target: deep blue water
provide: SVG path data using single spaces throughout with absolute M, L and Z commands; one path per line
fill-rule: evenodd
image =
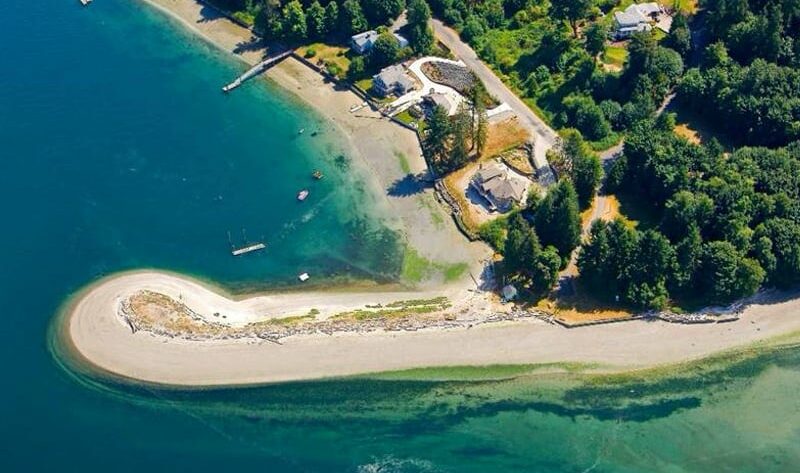
M 103 275 L 124 269 L 154 267 L 189 273 L 234 287 L 292 284 L 297 273 L 312 267 L 322 281 L 334 277 L 391 279 L 398 259 L 384 245 L 392 238 L 375 219 L 363 186 L 349 177 L 347 151 L 339 146 L 333 129 L 278 88 L 253 83 L 226 97 L 217 90 L 244 68 L 135 0 L 97 0 L 86 10 L 75 0 L 5 0 L 0 5 L 0 193 L 4 222 L 0 236 L 1 356 L 4 380 L 0 395 L 0 471 L 217 471 L 320 472 L 333 471 L 560 472 L 717 471 L 790 472 L 800 467 L 800 357 L 795 350 L 747 362 L 713 375 L 647 385 L 583 387 L 579 381 L 531 379 L 493 383 L 442 383 L 391 381 L 343 381 L 189 393 L 99 384 L 72 376 L 48 352 L 47 325 L 72 291 Z M 271 246 L 262 254 L 236 260 L 228 254 L 227 230 L 237 239 L 243 226 L 252 239 L 264 237 Z M 293 195 L 304 186 L 313 190 L 308 202 L 297 205 Z M 318 167 L 327 173 L 323 182 L 311 182 L 310 172 Z M 296 136 L 299 128 L 322 131 L 319 137 Z

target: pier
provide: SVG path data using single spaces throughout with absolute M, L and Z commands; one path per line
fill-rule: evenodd
M 239 248 L 232 248 L 232 256 L 237 256 L 245 254 L 256 251 L 262 250 L 266 248 L 266 245 L 263 243 L 257 243 Z
M 270 67 L 284 59 L 292 54 L 292 50 L 288 50 L 270 57 L 259 63 L 251 68 L 232 82 L 222 88 L 222 91 L 227 93 L 238 87 L 251 78 L 261 73 Z
M 265 249 L 266 245 L 262 236 L 262 241 L 254 243 L 249 243 L 247 240 L 246 232 L 244 228 L 242 230 L 243 244 L 239 246 L 234 245 L 231 238 L 230 232 L 228 232 L 228 239 L 231 249 L 231 254 L 234 256 L 238 256 Z

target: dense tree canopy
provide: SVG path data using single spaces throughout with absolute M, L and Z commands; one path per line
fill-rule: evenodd
M 557 185 L 552 188 L 537 206 L 534 213 L 534 220 L 536 231 L 543 245 L 555 247 L 562 258 L 568 260 L 572 252 L 580 242 L 581 227 L 579 206 L 577 194 L 571 181 L 563 178 Z
M 555 248 L 551 246 L 543 249 L 540 243 L 535 231 L 520 214 L 516 214 L 510 220 L 505 245 L 504 260 L 505 268 L 509 273 L 521 277 L 534 293 L 541 294 L 549 290 L 557 282 L 559 268 L 561 264 L 561 260 Z
M 592 232 L 592 237 L 581 253 L 581 277 L 598 292 L 613 290 L 625 302 L 644 307 L 676 297 L 700 298 L 712 302 L 727 302 L 753 293 L 763 284 L 786 288 L 800 282 L 800 147 L 795 144 L 783 149 L 752 148 L 744 147 L 727 156 L 714 141 L 704 146 L 692 144 L 672 133 L 672 123 L 668 117 L 653 121 L 644 121 L 633 128 L 626 142 L 624 157 L 613 171 L 615 180 L 623 180 L 634 197 L 648 203 L 661 220 L 658 228 L 646 231 L 658 232 L 674 251 L 674 256 L 664 257 L 676 263 L 648 266 L 647 273 L 660 275 L 663 279 L 646 281 L 646 286 L 629 286 L 627 282 L 639 283 L 624 273 L 617 260 L 605 258 L 616 248 L 608 249 L 612 230 L 604 228 Z M 617 286 L 610 287 L 602 280 L 614 274 Z M 645 233 L 629 229 L 635 240 L 641 241 Z M 635 260 L 626 260 L 625 268 L 636 268 Z M 653 251 L 648 252 L 650 260 L 656 261 Z M 654 249 L 663 246 L 654 240 Z M 615 235 L 623 231 L 615 227 Z

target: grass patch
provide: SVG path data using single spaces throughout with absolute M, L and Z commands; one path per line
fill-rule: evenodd
M 445 282 L 452 282 L 457 280 L 463 276 L 468 270 L 468 264 L 461 262 L 462 263 L 445 264 L 433 262 L 425 258 L 412 248 L 408 248 L 404 255 L 401 276 L 403 280 L 414 283 L 418 283 L 430 277 L 438 272 L 442 274 Z
M 361 79 L 355 82 L 356 86 L 361 89 L 365 92 L 369 92 L 372 88 L 373 83 L 371 77 L 366 77 L 368 78 Z
M 407 156 L 403 153 L 395 150 L 395 155 L 398 159 L 402 172 L 407 174 L 411 172 L 411 168 Z
M 255 16 L 251 12 L 241 11 L 232 12 L 232 16 L 237 20 L 251 27 L 254 25 L 255 20 Z
M 402 279 L 407 281 L 416 283 L 420 282 L 434 271 L 434 266 L 432 262 L 423 257 L 413 248 L 407 248 L 404 254 L 401 275 Z
M 445 266 L 442 271 L 446 282 L 451 282 L 459 280 L 464 274 L 468 269 L 468 264 L 461 262 L 463 263 L 457 263 Z
M 602 59 L 604 63 L 620 67 L 624 65 L 628 57 L 628 52 L 626 47 L 622 46 L 614 46 L 608 45 L 602 55 Z
M 478 234 L 481 238 L 484 241 L 494 248 L 497 252 L 502 253 L 504 250 L 504 245 L 507 232 L 508 220 L 508 216 L 501 216 L 481 225 L 478 229 Z
M 298 55 L 309 58 L 309 60 L 316 63 L 320 61 L 326 65 L 336 76 L 341 78 L 345 77 L 350 65 L 350 50 L 348 47 L 318 42 L 299 47 L 296 51 Z
M 519 125 L 516 121 L 510 120 L 506 120 L 496 124 L 489 125 L 487 140 L 483 154 L 484 157 L 492 157 L 514 148 L 521 146 L 530 138 L 527 131 Z
M 445 310 L 451 306 L 449 298 L 442 296 L 430 299 L 417 299 L 393 302 L 382 306 L 378 305 L 369 309 L 362 309 L 340 313 L 333 316 L 333 319 L 349 319 L 357 321 L 362 321 L 376 319 L 401 318 L 417 315 L 428 314 Z

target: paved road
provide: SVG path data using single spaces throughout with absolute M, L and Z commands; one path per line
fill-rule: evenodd
M 547 168 L 546 151 L 555 145 L 558 134 L 541 119 L 513 92 L 480 60 L 474 50 L 460 39 L 457 32 L 446 26 L 440 20 L 432 19 L 432 25 L 437 37 L 483 81 L 489 93 L 500 101 L 509 104 L 519 118 L 520 124 L 529 130 L 534 139 L 534 160 L 537 168 Z

